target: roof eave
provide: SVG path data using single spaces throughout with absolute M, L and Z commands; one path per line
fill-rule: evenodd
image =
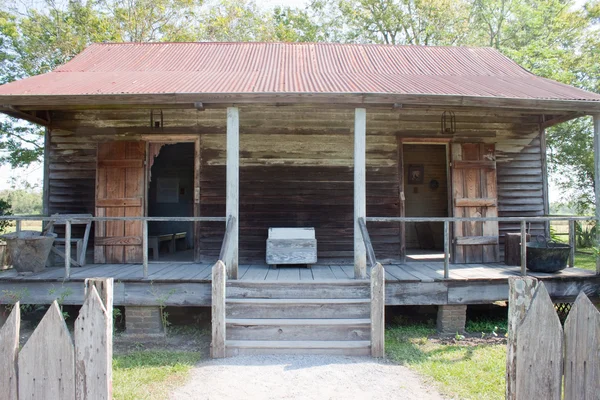
M 49 109 L 59 109 L 66 106 L 90 106 L 90 108 L 122 105 L 168 105 L 202 103 L 230 104 L 319 103 L 363 105 L 388 103 L 392 104 L 441 106 L 448 107 L 503 108 L 519 109 L 543 112 L 577 112 L 585 114 L 600 114 L 600 101 L 585 100 L 533 99 L 453 95 L 413 94 L 370 93 L 150 93 L 148 94 L 97 94 L 75 95 L 0 95 L 0 105 L 20 107 L 25 106 L 43 107 Z

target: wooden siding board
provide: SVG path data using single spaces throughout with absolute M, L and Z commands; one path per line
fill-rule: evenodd
M 242 253 L 245 244 L 251 244 L 245 256 L 260 258 L 264 251 L 265 227 L 287 222 L 301 224 L 311 223 L 313 218 L 320 222 L 322 233 L 317 232 L 320 248 L 320 257 L 351 256 L 350 225 L 352 214 L 352 131 L 353 110 L 345 108 L 328 109 L 306 105 L 278 107 L 242 106 L 240 123 L 241 147 L 240 193 L 250 201 L 241 207 Z M 117 134 L 128 133 L 127 140 L 135 140 L 154 133 L 147 126 L 148 112 L 144 110 L 117 110 L 63 111 L 52 113 L 49 175 L 49 212 L 78 213 L 94 212 L 94 197 L 97 143 L 117 139 Z M 543 211 L 537 197 L 542 189 L 540 146 L 538 138 L 537 116 L 515 110 L 487 110 L 464 109 L 456 113 L 461 122 L 461 131 L 454 136 L 455 141 L 473 141 L 476 136 L 483 142 L 497 144 L 498 199 L 499 215 L 541 215 Z M 399 210 L 398 137 L 422 137 L 439 138 L 439 117 L 441 110 L 434 107 L 391 111 L 387 108 L 377 108 L 367 111 L 367 215 L 398 216 Z M 208 109 L 202 112 L 171 109 L 165 110 L 165 119 L 173 128 L 182 127 L 180 134 L 201 133 L 200 215 L 224 215 L 225 171 L 225 130 L 226 114 L 224 109 Z M 369 228 L 378 258 L 397 257 L 399 246 L 399 227 L 391 224 L 371 224 Z M 217 254 L 224 228 L 222 223 L 199 223 L 202 257 L 213 258 Z M 263 227 L 254 231 L 251 224 L 244 225 L 244 215 L 261 219 Z M 511 229 L 511 225 L 500 223 L 500 231 Z M 286 213 L 296 215 L 293 221 Z M 283 208 L 282 198 L 288 199 Z M 251 178 L 256 174 L 263 179 Z

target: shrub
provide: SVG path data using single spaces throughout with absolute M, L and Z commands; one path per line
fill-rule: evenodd
M 7 201 L 2 199 L 0 199 L 0 216 L 10 215 L 12 212 L 12 208 L 11 204 Z M 9 226 L 10 222 L 6 220 L 0 220 L 0 234 L 5 232 L 6 228 Z

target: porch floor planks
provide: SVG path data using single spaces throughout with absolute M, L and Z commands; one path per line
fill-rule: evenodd
M 314 265 L 312 268 L 313 276 L 315 281 L 332 281 L 337 280 L 331 269 L 332 268 L 328 265 Z
M 277 268 L 269 267 L 269 268 L 265 277 L 265 281 L 277 281 L 279 275 L 280 269 L 281 268 Z
M 279 274 L 277 278 L 277 280 L 282 281 L 298 281 L 300 278 L 300 268 L 298 267 L 279 267 Z
M 401 265 L 387 265 L 383 267 L 387 274 L 389 274 L 393 277 L 389 281 L 402 281 L 417 282 L 421 280 L 414 275 L 410 274 L 410 273 L 403 269 Z
M 434 272 L 426 268 L 419 266 L 420 263 L 415 263 L 413 264 L 407 264 L 402 266 L 403 270 L 420 279 L 421 282 L 435 282 L 435 276 Z
M 314 280 L 314 279 L 311 268 L 303 268 L 305 269 L 300 269 L 299 274 L 301 282 L 302 281 L 310 281 Z
M 331 270 L 334 275 L 336 279 L 353 279 L 353 274 L 352 277 L 351 277 L 347 275 L 340 265 L 330 265 Z
M 244 276 L 242 277 L 242 281 L 264 281 L 269 270 L 269 266 L 262 264 L 253 264 L 255 265 L 250 265 L 250 267 Z
M 239 281 L 331 281 L 353 279 L 354 267 L 349 260 L 346 264 L 316 264 L 312 268 L 298 267 L 287 267 L 271 268 L 265 264 L 252 264 L 246 263 L 239 266 Z M 148 264 L 149 274 L 148 280 L 208 282 L 212 279 L 212 264 L 202 263 L 165 262 Z M 431 282 L 448 281 L 443 278 L 443 262 L 432 261 L 426 262 L 419 261 L 405 264 L 384 264 L 387 282 Z M 520 266 L 507 266 L 501 263 L 482 264 L 450 264 L 450 280 L 475 280 L 506 281 L 508 277 L 520 275 Z M 143 268 L 141 264 L 89 264 L 85 266 L 72 269 L 71 280 L 78 281 L 94 277 L 112 277 L 117 281 L 143 281 Z M 42 272 L 34 274 L 20 275 L 13 268 L 0 272 L 0 281 L 55 281 L 64 279 L 64 267 L 49 267 Z M 595 277 L 595 272 L 576 268 L 567 268 L 558 273 L 550 274 L 527 271 L 528 275 L 542 279 L 560 280 L 578 278 Z
M 243 265 L 239 265 L 238 268 L 238 279 L 240 279 L 240 281 L 248 270 L 249 270 L 250 266 L 249 264 L 245 264 Z M 212 265 L 211 268 L 212 270 Z

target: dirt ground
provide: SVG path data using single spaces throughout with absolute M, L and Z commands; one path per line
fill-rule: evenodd
M 314 400 L 384 399 L 431 400 L 444 398 L 417 374 L 406 367 L 366 357 L 316 356 L 242 356 L 224 359 L 204 361 L 194 367 L 186 384 L 173 392 L 170 399 L 220 399 L 301 399 Z

